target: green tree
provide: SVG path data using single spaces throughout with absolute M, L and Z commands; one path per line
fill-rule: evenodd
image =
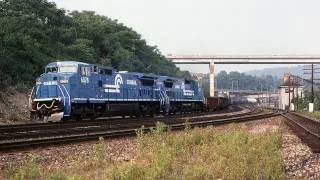
M 65 10 L 57 8 L 55 4 L 46 0 L 1 0 L 0 5 L 0 78 L 2 87 L 15 85 L 20 83 L 27 84 L 31 84 L 38 75 L 42 72 L 44 65 L 51 61 L 64 60 L 76 60 L 90 63 L 94 63 L 117 67 L 118 70 L 125 70 L 159 74 L 180 77 L 190 77 L 190 73 L 180 71 L 174 64 L 166 60 L 165 58 L 156 47 L 147 45 L 146 41 L 141 38 L 141 35 L 130 28 L 117 21 L 104 16 L 97 15 L 92 11 L 86 11 L 80 12 L 76 11 L 66 14 Z

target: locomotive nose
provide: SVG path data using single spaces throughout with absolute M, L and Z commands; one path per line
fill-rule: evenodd
M 68 85 L 70 76 L 66 76 L 56 73 L 47 73 L 40 76 L 37 80 L 36 86 L 33 93 L 31 103 L 32 111 L 34 111 L 37 117 L 43 121 L 57 121 L 61 119 L 63 115 L 70 105 L 70 98 Z

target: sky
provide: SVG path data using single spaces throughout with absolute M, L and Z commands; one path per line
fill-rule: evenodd
M 164 55 L 169 54 L 319 54 L 320 50 L 320 0 L 314 0 L 214 0 L 131 0 L 50 0 L 55 2 L 59 8 L 63 8 L 67 10 L 90 10 L 102 15 L 115 19 L 127 26 L 131 27 L 145 38 L 148 44 L 153 46 L 157 46 Z M 281 65 L 216 65 L 216 71 L 224 70 L 229 71 L 240 71 L 240 72 L 267 67 L 273 67 Z M 182 68 L 190 71 L 206 73 L 209 71 L 208 66 L 204 65 L 183 65 Z

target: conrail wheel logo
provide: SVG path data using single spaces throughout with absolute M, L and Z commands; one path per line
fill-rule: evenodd
M 120 85 L 123 84 L 122 76 L 119 74 L 118 73 L 115 77 L 115 86 L 118 86 L 120 89 Z
M 115 76 L 114 85 L 105 84 L 103 85 L 104 89 L 105 92 L 108 93 L 120 93 L 120 85 L 123 84 L 123 80 L 121 75 L 119 74 L 118 74 Z

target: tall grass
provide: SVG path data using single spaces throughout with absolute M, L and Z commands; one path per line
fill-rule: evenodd
M 90 159 L 90 163 L 81 163 L 77 166 L 73 167 L 73 170 L 59 170 L 45 174 L 43 179 L 285 179 L 281 149 L 282 140 L 280 132 L 269 132 L 253 135 L 249 133 L 245 126 L 237 125 L 232 125 L 228 126 L 222 130 L 213 127 L 190 129 L 187 125 L 185 131 L 179 132 L 173 132 L 162 123 L 158 123 L 157 128 L 153 129 L 148 133 L 145 133 L 141 130 L 137 132 L 137 154 L 134 160 L 127 162 L 112 162 L 108 160 L 107 147 L 102 137 L 94 147 Z M 28 174 L 23 170 L 18 172 L 18 176 L 21 177 L 19 174 Z
M 9 179 L 20 180 L 28 180 L 39 179 L 40 177 L 40 161 L 39 157 L 33 156 L 29 157 L 18 167 L 10 170 L 6 172 L 9 173 Z
M 308 115 L 317 119 L 320 120 L 320 111 L 316 111 L 312 112 L 302 112 L 305 113 L 307 115 Z
M 214 179 L 218 178 L 227 179 L 284 179 L 284 175 L 283 162 L 281 152 L 281 145 L 282 143 L 281 134 L 269 132 L 258 135 L 251 135 L 245 127 L 236 125 L 229 126 L 224 130 L 217 130 L 212 127 L 202 129 L 187 130 L 180 133 L 171 133 L 160 129 L 165 129 L 163 124 L 158 124 L 159 129 L 146 134 L 139 132 L 137 140 L 138 148 L 138 155 L 134 162 L 128 163 L 115 163 L 112 168 L 108 170 L 108 177 L 111 179 Z

